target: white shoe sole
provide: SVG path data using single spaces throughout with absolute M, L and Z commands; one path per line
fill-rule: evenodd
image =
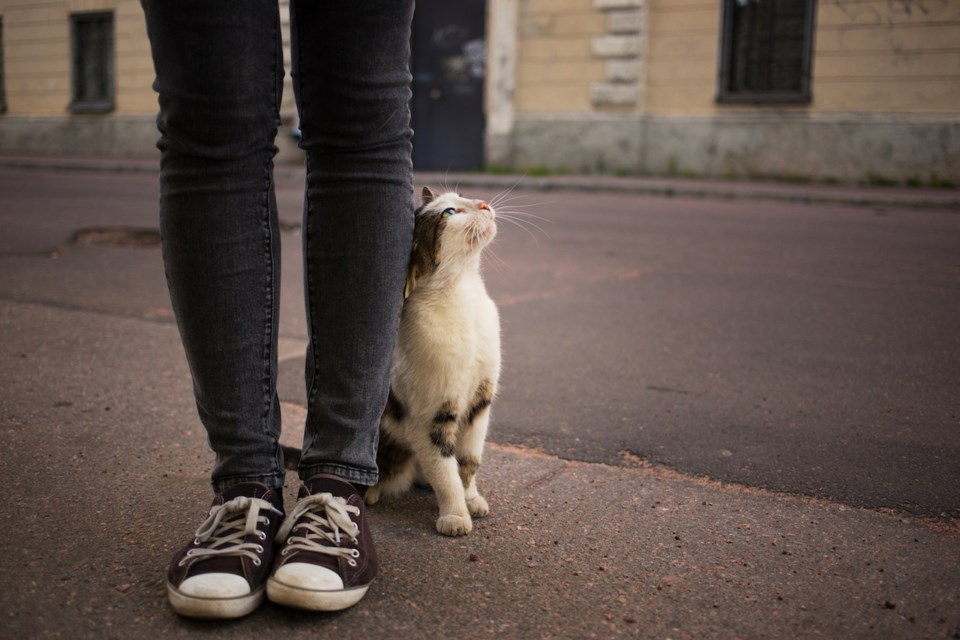
M 265 591 L 263 587 L 253 593 L 233 598 L 204 598 L 187 595 L 179 591 L 171 584 L 167 582 L 168 599 L 173 609 L 177 614 L 187 617 L 205 619 L 228 619 L 242 617 L 252 612 L 262 604 L 265 596 Z
M 271 577 L 267 583 L 267 596 L 269 600 L 277 604 L 294 608 L 313 611 L 338 611 L 346 609 L 358 603 L 367 592 L 369 585 L 347 589 L 332 591 L 318 591 L 289 586 Z

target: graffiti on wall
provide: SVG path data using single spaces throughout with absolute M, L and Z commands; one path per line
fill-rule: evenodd
M 886 2 L 878 2 L 867 0 L 832 0 L 833 5 L 843 13 L 851 24 L 870 25 L 885 25 L 892 27 L 894 23 L 912 19 L 925 20 L 936 18 L 960 19 L 960 4 L 954 0 L 886 0 Z

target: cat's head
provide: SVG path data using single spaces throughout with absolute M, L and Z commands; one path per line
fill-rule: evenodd
M 453 191 L 437 195 L 428 187 L 423 187 L 421 205 L 416 211 L 413 249 L 404 294 L 408 296 L 418 280 L 439 274 L 449 277 L 459 275 L 464 269 L 476 268 L 478 256 L 494 237 L 497 231 L 494 211 L 486 201 L 464 198 Z

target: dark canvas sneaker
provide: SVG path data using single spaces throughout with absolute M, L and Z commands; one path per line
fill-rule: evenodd
M 275 534 L 283 520 L 282 495 L 260 483 L 250 482 L 237 485 L 215 497 L 207 519 L 196 532 L 194 539 L 175 555 L 169 567 L 167 588 L 169 600 L 175 612 L 184 616 L 199 618 L 234 618 L 246 615 L 256 609 L 264 599 L 266 581 L 272 564 Z
M 267 584 L 267 597 L 275 603 L 295 608 L 319 611 L 338 611 L 356 604 L 365 594 L 378 572 L 378 561 L 369 529 L 366 523 L 363 500 L 353 485 L 333 475 L 320 474 L 310 478 L 300 490 L 297 503 L 278 533 L 277 542 L 281 545 L 274 571 Z

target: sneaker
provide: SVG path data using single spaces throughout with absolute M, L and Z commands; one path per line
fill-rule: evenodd
M 219 619 L 241 617 L 255 610 L 262 602 L 274 552 L 274 536 L 283 519 L 282 495 L 260 483 L 250 482 L 237 485 L 215 497 L 207 519 L 196 532 L 194 539 L 175 555 L 169 567 L 167 587 L 169 600 L 175 612 L 186 617 Z
M 267 597 L 275 603 L 296 608 L 317 611 L 338 611 L 354 605 L 364 596 L 378 572 L 378 560 L 365 516 L 363 500 L 353 485 L 333 475 L 320 474 L 310 478 L 299 491 L 298 502 L 283 524 L 277 536 L 277 543 L 282 545 L 275 563 L 275 569 L 267 584 Z

